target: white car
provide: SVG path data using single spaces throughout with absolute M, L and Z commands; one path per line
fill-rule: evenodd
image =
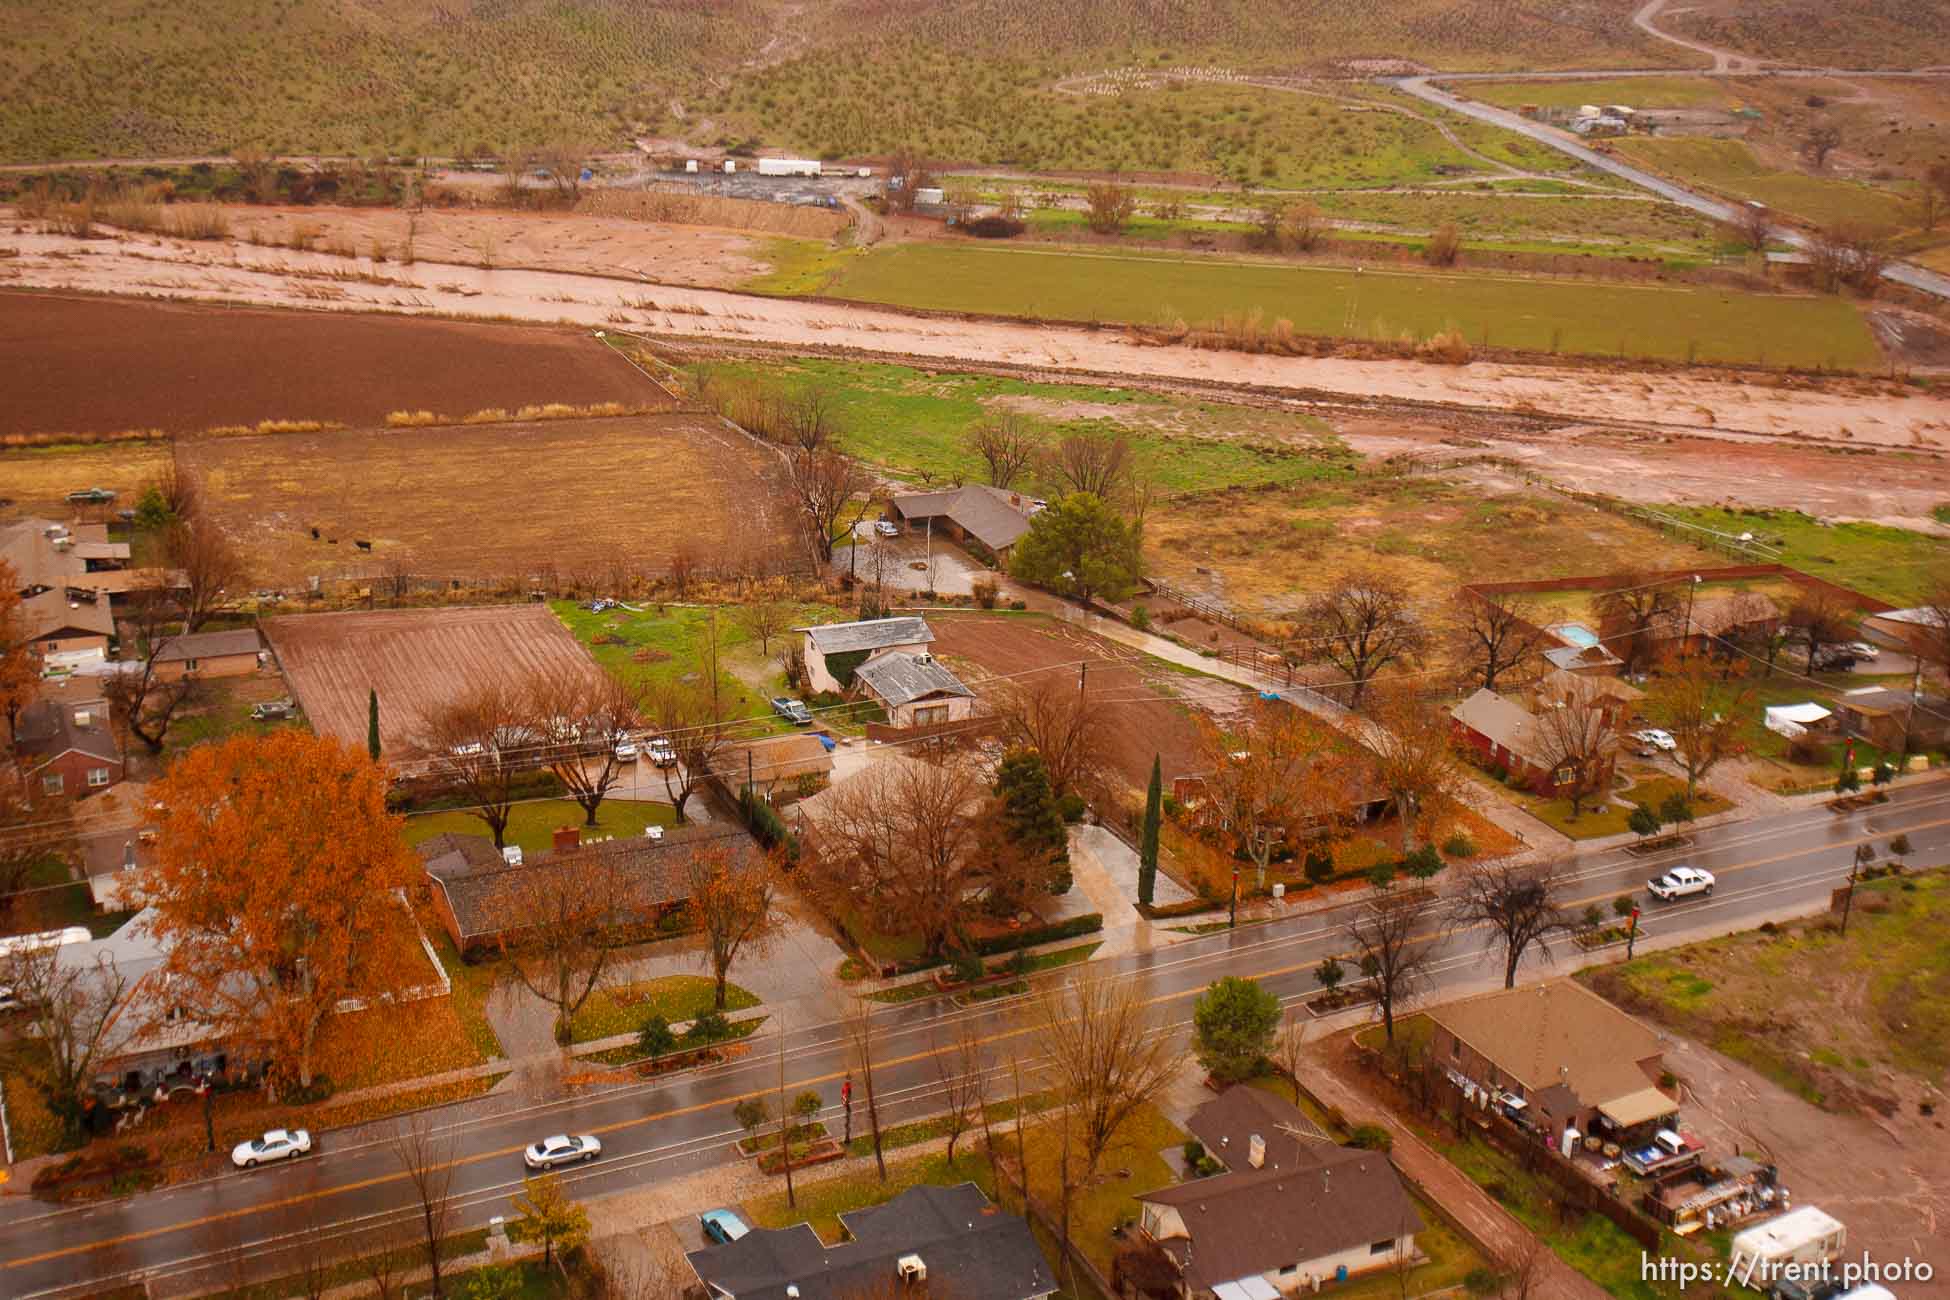
M 1879 648 L 1862 640 L 1846 644 L 1843 648 L 1858 659 L 1872 661 L 1879 658 Z
M 633 740 L 625 739 L 617 744 L 614 753 L 615 759 L 620 762 L 634 762 L 638 756 L 638 746 Z
M 648 742 L 647 751 L 649 759 L 658 767 L 663 768 L 676 766 L 678 761 L 676 750 L 668 739 L 661 737 L 655 737 Z
M 233 1150 L 231 1158 L 236 1167 L 248 1169 L 260 1164 L 283 1160 L 310 1153 L 312 1149 L 312 1138 L 306 1129 L 267 1131 L 261 1137 L 238 1144 Z
M 890 521 L 882 520 L 876 522 L 874 526 L 876 533 L 883 537 L 898 537 L 901 532 L 899 525 Z
M 1654 896 L 1664 901 L 1670 901 L 1695 894 L 1710 895 L 1714 889 L 1715 877 L 1710 873 L 1701 869 L 1685 866 L 1677 866 L 1648 883 L 1648 890 Z
M 599 1140 L 593 1136 L 555 1135 L 534 1143 L 525 1150 L 523 1158 L 526 1166 L 532 1169 L 551 1169 L 557 1165 L 590 1160 L 600 1155 L 602 1149 Z
M 1634 738 L 1661 751 L 1672 752 L 1676 750 L 1676 742 L 1670 734 L 1662 729 L 1649 728 L 1634 733 Z

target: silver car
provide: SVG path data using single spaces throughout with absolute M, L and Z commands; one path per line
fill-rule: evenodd
M 524 1164 L 531 1169 L 549 1170 L 558 1165 L 591 1160 L 600 1155 L 602 1148 L 598 1139 L 593 1136 L 555 1135 L 534 1143 L 524 1151 Z

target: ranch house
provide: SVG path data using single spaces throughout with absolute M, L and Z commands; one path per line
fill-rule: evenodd
M 935 639 L 925 620 L 916 616 L 900 617 L 798 628 L 805 638 L 804 661 L 809 688 L 814 692 L 844 694 L 853 690 L 855 674 L 862 665 L 879 656 L 896 652 L 921 653 Z
M 254 628 L 198 633 L 172 638 L 158 655 L 156 661 L 156 675 L 164 680 L 174 681 L 189 676 L 204 678 L 248 675 L 256 671 L 261 662 L 262 642 L 258 631 Z
M 944 491 L 894 496 L 890 501 L 886 517 L 911 534 L 932 530 L 934 535 L 949 538 L 1005 566 L 1011 548 L 1028 530 L 1030 517 L 1042 506 L 1035 500 L 1017 492 L 980 484 L 971 484 Z
M 31 790 L 38 795 L 77 798 L 114 786 L 124 775 L 124 759 L 111 728 L 107 702 L 100 699 L 73 701 L 43 699 L 23 709 L 19 717 L 14 749 Z
M 881 705 L 891 725 L 898 728 L 926 727 L 964 721 L 974 715 L 975 694 L 929 653 L 892 652 L 873 658 L 856 670 L 856 680 L 866 696 Z

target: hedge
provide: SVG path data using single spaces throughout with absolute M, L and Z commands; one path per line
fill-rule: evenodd
M 799 846 L 796 838 L 772 805 L 755 794 L 751 787 L 744 787 L 739 793 L 739 805 L 744 821 L 759 841 L 768 848 L 782 848 L 787 863 L 797 863 L 799 856 Z
M 1223 905 L 1217 901 L 1200 898 L 1194 898 L 1164 905 L 1139 905 L 1137 910 L 1150 920 L 1184 917 L 1220 910 Z
M 1099 913 L 1088 913 L 1049 925 L 1019 931 L 1012 934 L 994 936 L 977 942 L 973 950 L 977 955 L 988 956 L 1097 932 L 1103 928 L 1103 916 Z

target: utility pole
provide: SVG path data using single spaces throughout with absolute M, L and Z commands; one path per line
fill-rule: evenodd
M 1627 961 L 1633 960 L 1633 958 L 1640 916 L 1640 908 L 1635 903 L 1630 914 L 1627 943 Z
M 1079 700 L 1080 704 L 1085 701 L 1088 663 L 1079 663 Z
M 1690 581 L 1686 621 L 1682 636 L 1682 657 L 1690 656 L 1690 642 L 1693 630 L 1694 602 L 1698 587 L 1702 580 L 1699 574 L 1692 574 Z
M 1228 929 L 1236 929 L 1239 885 L 1239 872 L 1236 864 L 1232 870 L 1232 883 Z
M 1856 847 L 1851 866 L 1848 891 L 1845 896 L 1844 911 L 1839 930 L 1840 935 L 1845 936 L 1848 922 L 1852 909 L 1853 894 L 1856 887 L 1860 868 L 1873 858 L 1873 848 L 1871 844 L 1864 843 Z

